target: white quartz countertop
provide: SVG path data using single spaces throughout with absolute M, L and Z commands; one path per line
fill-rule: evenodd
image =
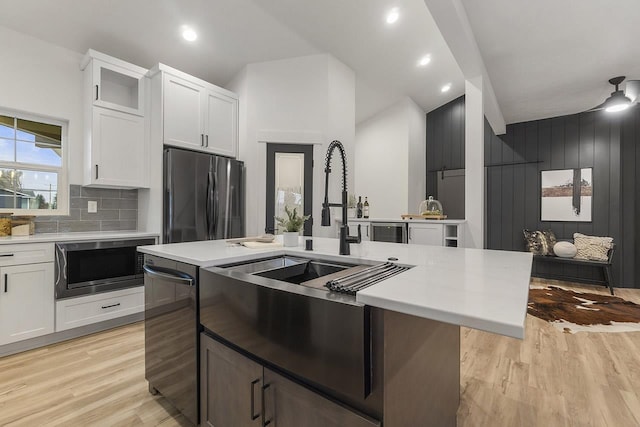
M 146 232 L 128 231 L 110 231 L 106 232 L 81 232 L 67 233 L 45 233 L 26 236 L 12 236 L 0 237 L 0 245 L 5 244 L 36 243 L 71 241 L 94 240 L 106 240 L 132 238 L 157 238 L 159 234 Z
M 462 224 L 466 222 L 466 220 L 452 219 L 437 220 L 429 219 L 413 219 L 391 218 L 348 218 L 346 223 L 364 223 L 362 222 L 371 223 L 423 223 L 446 224 Z M 336 222 L 341 223 L 341 218 L 335 217 Z
M 203 267 L 208 267 L 270 256 L 285 254 L 314 257 L 330 260 L 370 264 L 386 261 L 390 257 L 396 257 L 398 263 L 415 267 L 358 292 L 355 300 L 368 305 L 517 338 L 523 338 L 527 307 L 529 283 L 533 257 L 531 253 L 374 242 L 351 244 L 351 256 L 338 255 L 339 239 L 313 238 L 313 251 L 305 251 L 302 236 L 298 247 L 251 249 L 219 241 L 204 241 L 140 247 L 138 251 Z

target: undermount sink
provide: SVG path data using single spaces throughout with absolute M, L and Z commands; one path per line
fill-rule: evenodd
M 247 263 L 232 265 L 224 268 L 228 270 L 250 274 L 282 281 L 294 284 L 299 284 L 306 285 L 308 282 L 321 277 L 329 275 L 357 266 L 354 264 L 348 264 L 319 260 L 286 256 L 251 261 Z

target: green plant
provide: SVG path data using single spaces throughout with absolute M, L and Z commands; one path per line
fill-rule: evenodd
M 283 227 L 284 231 L 291 232 L 298 232 L 303 228 L 304 222 L 310 218 L 310 215 L 302 216 L 298 216 L 297 208 L 293 208 L 293 211 L 290 210 L 286 204 L 285 207 L 285 212 L 288 218 L 275 217 L 276 220 L 279 226 Z

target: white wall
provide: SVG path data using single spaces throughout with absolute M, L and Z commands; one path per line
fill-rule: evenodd
M 82 106 L 83 84 L 83 74 L 80 69 L 81 54 L 66 49 L 0 26 L 0 51 L 2 55 L 0 61 L 0 107 L 68 121 L 67 158 L 69 169 L 68 181 L 72 184 L 82 184 L 83 175 L 83 113 Z
M 324 157 L 329 143 L 335 139 L 341 140 L 347 149 L 347 153 L 353 153 L 353 142 L 355 131 L 355 78 L 351 70 L 329 55 L 321 54 L 267 62 L 248 64 L 226 87 L 240 95 L 239 159 L 245 162 L 247 178 L 246 210 L 247 214 L 247 235 L 262 234 L 265 228 L 266 184 L 266 142 L 283 143 L 305 143 L 314 145 L 313 225 L 313 236 L 334 236 L 333 230 L 320 227 L 321 207 L 324 191 Z M 338 188 L 337 173 L 332 173 L 331 189 Z M 332 191 L 331 201 L 339 201 L 339 193 Z
M 424 199 L 426 174 L 425 161 L 426 115 L 409 97 L 404 99 L 356 126 L 355 151 L 356 162 L 355 175 L 355 185 L 356 195 L 367 196 L 370 204 L 370 216 L 374 218 L 399 218 L 401 214 L 416 212 L 419 202 Z

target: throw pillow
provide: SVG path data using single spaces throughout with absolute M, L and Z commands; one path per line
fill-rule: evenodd
M 554 244 L 553 250 L 556 256 L 563 258 L 574 258 L 577 253 L 577 249 L 575 245 L 570 242 L 565 241 L 561 241 Z
M 542 255 L 542 245 L 540 237 L 539 239 L 538 231 L 531 231 L 524 228 L 523 232 L 525 240 L 525 244 L 528 251 L 533 253 L 535 255 Z
M 608 251 L 612 248 L 613 242 L 613 238 L 609 237 L 602 237 L 585 235 L 580 233 L 574 233 L 574 243 L 577 249 L 577 253 L 575 258 L 578 258 L 591 260 L 606 261 L 608 260 Z
M 552 230 L 538 231 L 532 231 L 525 229 L 523 231 L 526 247 L 528 251 L 536 255 L 554 255 L 553 248 L 556 242 L 556 237 Z

